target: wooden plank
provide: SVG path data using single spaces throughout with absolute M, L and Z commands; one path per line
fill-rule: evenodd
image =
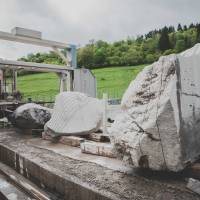
M 99 133 L 93 133 L 89 134 L 86 138 L 89 140 L 91 140 L 97 142 L 110 142 L 110 139 L 108 135 Z
M 188 169 L 189 174 L 190 176 L 195 178 L 200 179 L 200 163 L 195 163 L 191 165 Z
M 113 152 L 113 146 L 110 144 L 94 142 L 84 141 L 86 142 L 82 142 L 80 146 L 81 146 L 81 149 L 82 153 L 86 153 L 96 155 L 107 157 L 114 158 L 116 157 Z

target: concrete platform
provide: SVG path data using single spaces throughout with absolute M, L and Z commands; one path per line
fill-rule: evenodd
M 128 173 L 124 173 L 96 163 L 70 157 L 64 154 L 52 150 L 40 147 L 30 142 L 33 140 L 30 135 L 27 136 L 17 133 L 13 130 L 0 129 L 0 161 L 3 163 L 8 165 L 27 178 L 41 187 L 49 191 L 59 195 L 61 200 L 132 200 L 196 200 L 200 199 L 200 196 L 193 193 L 186 188 L 186 182 L 185 177 L 181 174 L 167 174 L 149 172 L 151 173 L 144 173 L 133 171 Z
M 57 154 L 61 155 L 65 157 L 74 159 L 80 161 L 90 162 L 113 170 L 116 171 L 127 173 L 132 173 L 132 168 L 128 166 L 124 165 L 124 163 L 120 160 L 114 159 L 107 157 L 91 155 L 91 154 L 82 153 L 82 152 L 81 148 L 64 145 L 60 143 L 53 143 L 49 141 L 45 140 L 41 140 L 41 138 L 32 138 L 28 139 L 26 144 L 30 145 L 31 146 L 43 149 L 48 150 Z

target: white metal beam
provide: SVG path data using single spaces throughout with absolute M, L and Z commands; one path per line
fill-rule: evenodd
M 0 31 L 0 39 L 4 40 L 13 41 L 17 42 L 30 44 L 46 47 L 57 48 L 62 49 L 66 48 L 71 49 L 71 45 L 69 44 L 47 40 L 34 38 L 21 36 L 17 36 L 13 34 L 5 32 Z
M 13 61 L 0 59 L 0 68 L 4 69 L 8 68 L 15 69 L 23 69 L 31 71 L 38 71 L 51 72 L 62 73 L 67 74 L 68 72 L 66 71 L 73 71 L 73 68 L 59 65 L 48 64 L 38 63 L 27 62 L 19 61 Z

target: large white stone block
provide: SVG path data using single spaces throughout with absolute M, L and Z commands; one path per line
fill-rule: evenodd
M 190 163 L 195 161 L 200 156 L 200 77 L 200 45 L 196 45 L 195 47 L 181 54 L 161 57 L 158 62 L 146 67 L 129 86 L 123 97 L 121 105 L 123 113 L 118 115 L 110 131 L 112 141 L 115 145 L 116 149 L 121 157 L 136 167 L 143 167 L 155 170 L 164 170 L 179 171 L 183 169 Z

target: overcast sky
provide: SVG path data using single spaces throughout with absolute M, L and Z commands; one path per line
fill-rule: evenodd
M 43 32 L 43 38 L 48 39 L 83 45 L 91 39 L 102 39 L 108 41 L 114 41 L 127 38 L 127 36 L 135 36 L 146 33 L 151 30 L 156 28 L 160 28 L 166 25 L 173 25 L 177 26 L 178 23 L 187 24 L 200 22 L 200 0 L 0 0 L 0 30 L 3 31 L 10 32 L 11 28 L 16 26 L 38 30 Z M 15 44 L 5 41 L 0 40 L 0 57 L 11 59 L 15 59 L 32 52 L 43 51 L 48 49 L 37 48 L 29 45 Z

